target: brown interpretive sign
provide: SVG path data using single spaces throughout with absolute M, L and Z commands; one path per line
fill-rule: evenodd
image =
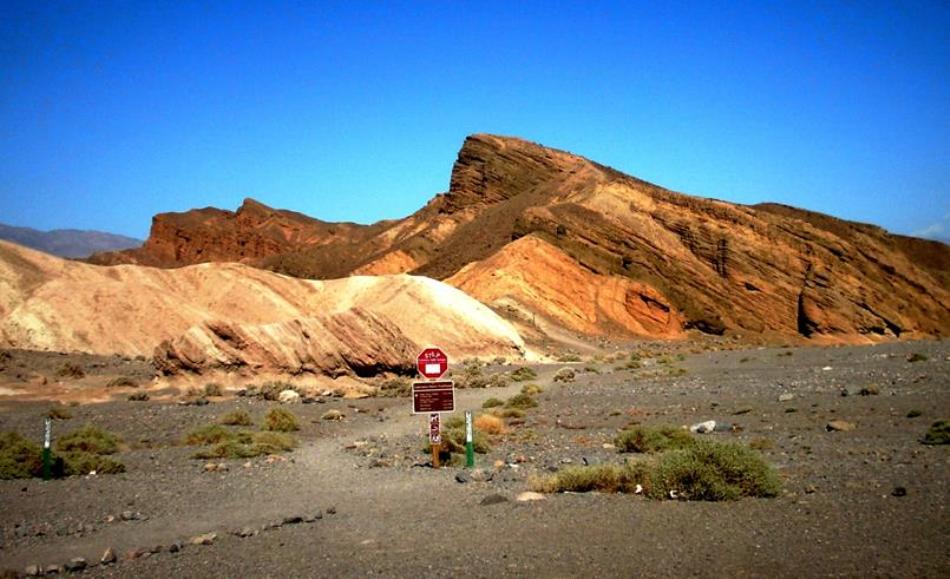
M 412 387 L 413 413 L 420 414 L 426 414 L 442 412 L 454 412 L 455 408 L 454 385 L 453 381 L 434 381 L 430 382 L 415 382 Z

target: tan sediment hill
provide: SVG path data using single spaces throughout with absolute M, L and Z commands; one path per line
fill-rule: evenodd
M 593 336 L 609 335 L 636 335 L 672 339 L 685 337 L 684 320 L 671 306 L 666 298 L 649 285 L 614 275 L 601 275 L 582 268 L 576 261 L 549 243 L 535 236 L 526 236 L 511 243 L 487 259 L 469 264 L 446 281 L 496 309 L 511 308 L 520 313 L 521 319 L 531 319 L 536 325 L 538 315 L 570 331 Z
M 107 267 L 63 260 L 0 241 L 0 344 L 7 347 L 106 354 L 158 355 L 166 370 L 248 366 L 265 370 L 367 375 L 379 370 L 411 369 L 416 351 L 436 341 L 456 360 L 469 356 L 520 356 L 524 344 L 514 328 L 489 309 L 455 288 L 428 278 L 405 275 L 348 278 L 326 282 L 297 279 L 240 264 L 203 264 L 170 270 L 131 265 Z
M 447 280 L 475 261 L 459 286 L 493 304 L 508 296 L 550 320 L 591 335 L 671 337 L 679 334 L 674 327 L 714 334 L 728 333 L 839 342 L 862 342 L 898 337 L 944 336 L 950 333 L 950 246 L 891 234 L 880 228 L 776 204 L 747 206 L 675 193 L 575 155 L 512 137 L 476 135 L 466 138 L 451 173 L 449 190 L 406 219 L 343 231 L 285 252 L 250 260 L 255 265 L 301 277 L 330 278 L 357 273 L 412 273 Z M 513 271 L 516 254 L 524 264 L 537 260 L 562 269 L 575 286 L 562 288 L 560 276 L 546 275 L 538 268 L 518 275 Z M 617 306 L 619 291 L 670 310 L 669 324 L 657 323 L 654 309 L 633 307 L 634 299 Z M 505 263 L 506 277 L 486 275 L 491 266 L 485 259 Z M 527 235 L 544 242 L 506 247 Z M 569 303 L 571 296 L 594 301 L 582 306 Z

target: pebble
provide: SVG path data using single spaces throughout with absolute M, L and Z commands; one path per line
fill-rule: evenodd
M 281 525 L 290 525 L 302 523 L 305 519 L 301 516 L 288 516 L 283 519 Z
M 716 421 L 712 420 L 709 420 L 692 425 L 689 430 L 694 433 L 704 434 L 705 433 L 713 432 L 716 427 Z
M 795 395 L 790 393 L 784 393 L 786 394 L 781 394 L 778 398 L 779 402 L 786 402 L 795 399 Z
M 217 534 L 212 532 L 200 535 L 193 537 L 189 540 L 189 543 L 195 545 L 210 545 L 214 542 L 217 537 Z
M 25 574 L 28 576 L 39 576 L 41 571 L 40 567 L 37 565 L 30 565 L 25 568 Z
M 104 565 L 115 563 L 117 561 L 117 557 L 116 553 L 114 549 L 110 547 L 104 552 L 100 559 L 100 563 Z
M 899 486 L 894 488 L 891 494 L 895 497 L 905 497 L 907 494 L 907 490 L 905 487 Z
M 835 431 L 851 431 L 857 427 L 854 423 L 842 420 L 834 420 L 826 423 L 826 430 L 830 432 Z
M 457 472 L 455 476 L 455 480 L 459 483 L 464 484 L 470 482 L 470 476 L 465 470 Z
M 70 572 L 76 572 L 84 570 L 88 565 L 87 561 L 83 558 L 76 557 L 72 559 L 65 565 L 65 569 Z
M 543 494 L 531 491 L 527 491 L 523 492 L 517 496 L 516 501 L 521 502 L 528 502 L 544 500 L 546 498 Z
M 239 537 L 244 538 L 253 536 L 257 534 L 256 530 L 249 527 L 245 527 L 233 533 L 233 534 Z

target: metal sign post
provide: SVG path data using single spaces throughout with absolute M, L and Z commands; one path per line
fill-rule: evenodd
M 466 439 L 466 466 L 469 468 L 473 468 L 475 463 L 474 462 L 473 430 L 473 415 L 472 411 L 465 411 Z
M 44 445 L 42 454 L 43 468 L 43 480 L 46 481 L 50 480 L 51 476 L 51 432 L 52 420 L 48 416 L 45 420 Z
M 439 457 L 442 441 L 441 436 L 440 413 L 431 413 L 429 419 L 429 434 L 432 456 L 433 468 L 440 468 L 440 457 Z

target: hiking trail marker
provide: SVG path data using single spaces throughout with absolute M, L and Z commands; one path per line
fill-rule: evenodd
M 431 447 L 433 468 L 439 468 L 439 456 L 442 445 L 440 412 L 455 412 L 455 401 L 454 382 L 446 380 L 438 380 L 448 371 L 448 359 L 446 355 L 441 349 L 433 347 L 422 351 L 417 358 L 417 371 L 427 380 L 413 383 L 412 390 L 413 414 L 428 414 L 429 438 Z

